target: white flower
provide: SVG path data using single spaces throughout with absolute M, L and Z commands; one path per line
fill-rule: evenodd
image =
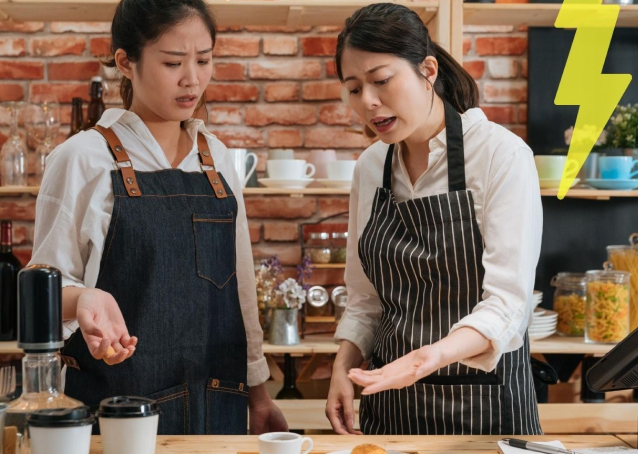
M 305 302 L 306 298 L 306 292 L 301 285 L 298 284 L 294 278 L 289 278 L 280 284 L 276 293 L 281 296 L 282 296 L 287 308 L 293 309 L 294 308 L 301 308 Z

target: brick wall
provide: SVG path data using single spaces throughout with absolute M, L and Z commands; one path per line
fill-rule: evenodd
M 338 27 L 303 27 L 292 29 L 277 27 L 232 27 L 221 29 L 215 52 L 213 79 L 206 92 L 210 128 L 228 147 L 245 147 L 257 152 L 260 158 L 259 171 L 263 171 L 268 148 L 294 148 L 299 157 L 305 157 L 312 148 L 334 148 L 343 159 L 354 157 L 369 144 L 364 137 L 348 130 L 360 127 L 354 113 L 340 101 L 340 86 L 332 59 Z M 55 92 L 63 106 L 63 127 L 59 140 L 63 140 L 68 130 L 71 97 L 81 96 L 88 101 L 88 80 L 98 73 L 107 78 L 109 87 L 106 101 L 109 106 L 119 106 L 119 95 L 111 72 L 105 72 L 97 60 L 109 51 L 109 23 L 0 23 L 0 100 L 28 100 L 34 93 Z M 524 137 L 526 121 L 527 33 L 508 27 L 467 27 L 464 41 L 465 67 L 477 81 L 481 90 L 481 103 L 488 117 Z M 347 197 L 250 197 L 246 201 L 256 259 L 276 252 L 292 273 L 300 255 L 296 223 L 310 221 L 347 209 Z M 24 196 L 0 198 L 0 219 L 14 219 L 14 239 L 17 255 L 25 262 L 30 259 L 36 198 Z M 320 270 L 315 275 L 318 284 L 333 284 L 340 280 L 342 271 Z M 4 142 L 9 131 L 7 112 L 0 111 L 0 142 Z

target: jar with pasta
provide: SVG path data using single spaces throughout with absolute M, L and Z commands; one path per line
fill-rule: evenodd
M 630 276 L 628 272 L 607 269 L 603 270 L 587 271 L 587 292 L 585 334 L 585 341 L 591 343 L 616 343 L 622 341 L 629 333 L 629 289 L 630 285 L 629 280 Z
M 629 238 L 629 245 L 608 246 L 607 249 L 608 260 L 612 265 L 615 270 L 629 272 L 631 276 L 630 279 L 630 332 L 638 328 L 638 233 L 633 233 Z
M 557 332 L 562 335 L 567 336 L 581 337 L 584 335 L 585 321 L 585 311 L 587 292 L 587 282 L 585 273 L 577 273 L 561 272 L 552 278 L 551 285 L 556 288 L 554 293 L 553 306 L 558 315 Z

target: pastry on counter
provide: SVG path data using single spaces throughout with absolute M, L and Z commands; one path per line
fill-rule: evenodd
M 373 444 L 361 444 L 352 449 L 351 454 L 387 454 L 387 451 L 381 447 Z

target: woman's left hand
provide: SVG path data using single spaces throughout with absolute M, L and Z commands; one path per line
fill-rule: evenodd
M 380 369 L 366 371 L 359 369 L 351 369 L 348 376 L 352 381 L 364 387 L 362 394 L 371 394 L 391 389 L 400 389 L 413 384 L 420 379 L 427 376 L 441 368 L 442 354 L 440 347 L 437 344 L 425 346 L 413 351 L 389 364 Z
M 269 432 L 288 432 L 288 425 L 283 414 L 279 408 L 272 400 L 265 389 L 265 385 L 260 385 L 249 390 L 249 417 L 250 435 L 257 435 Z

